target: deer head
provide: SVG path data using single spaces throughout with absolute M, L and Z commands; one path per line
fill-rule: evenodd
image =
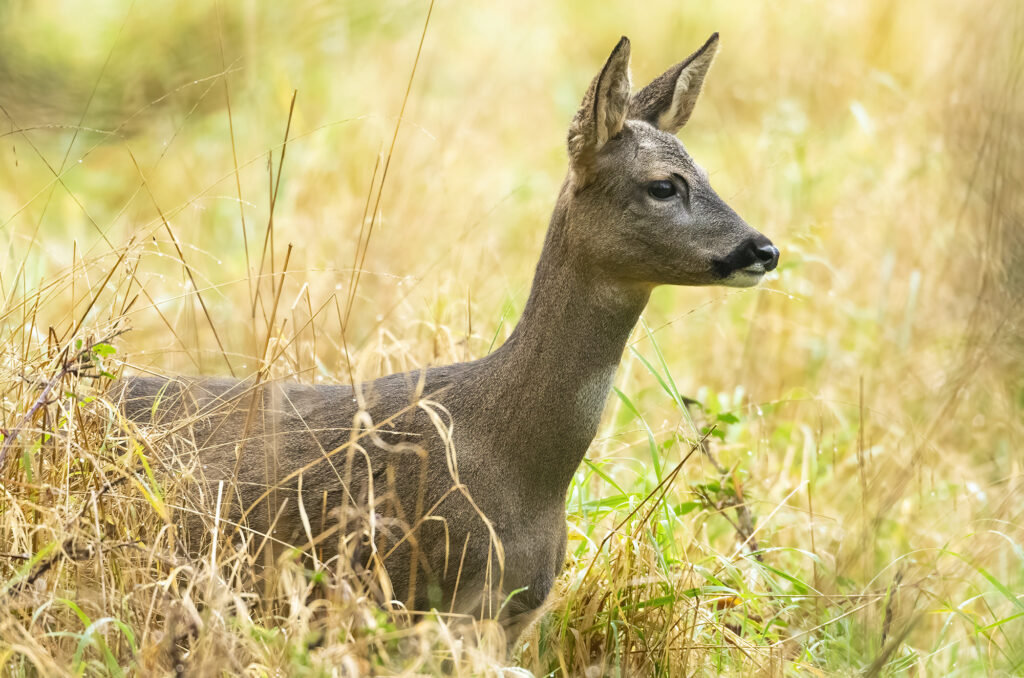
M 694 162 L 675 135 L 690 118 L 718 44 L 717 32 L 697 51 L 632 96 L 629 67 L 630 42 L 623 36 L 590 86 L 567 134 L 571 169 L 562 196 L 569 244 L 588 265 L 623 283 L 650 286 L 662 284 L 752 286 L 777 265 L 779 252 L 769 239 L 745 223 L 711 188 L 706 172 Z

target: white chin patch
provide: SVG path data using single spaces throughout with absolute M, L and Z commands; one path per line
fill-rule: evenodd
M 756 264 L 733 272 L 717 284 L 730 287 L 751 287 L 756 285 L 762 280 L 765 275 L 765 270 L 760 264 Z

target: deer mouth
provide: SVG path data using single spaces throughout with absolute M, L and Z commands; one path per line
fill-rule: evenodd
M 767 273 L 768 269 L 763 263 L 758 262 L 739 269 L 739 270 L 735 272 L 751 275 L 763 276 Z
M 722 278 L 719 284 L 732 287 L 749 287 L 754 286 L 760 282 L 767 272 L 765 265 L 759 262 L 737 269 L 735 269 Z

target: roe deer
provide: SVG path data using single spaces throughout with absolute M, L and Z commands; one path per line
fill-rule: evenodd
M 625 344 L 654 287 L 661 284 L 752 286 L 777 265 L 779 251 L 721 200 L 674 134 L 689 120 L 719 41 L 716 33 L 698 50 L 631 97 L 628 39 L 622 37 L 589 88 L 568 132 L 569 170 L 555 206 L 531 290 L 522 318 L 504 345 L 480 360 L 390 375 L 352 387 L 209 379 L 129 378 L 122 388 L 126 414 L 140 423 L 188 421 L 205 482 L 195 485 L 216 495 L 217 481 L 226 481 L 224 519 L 326 559 L 336 556 L 385 566 L 391 584 L 381 594 L 417 610 L 441 609 L 502 620 L 511 643 L 545 600 L 562 566 L 566 545 L 565 498 L 569 483 L 594 437 Z

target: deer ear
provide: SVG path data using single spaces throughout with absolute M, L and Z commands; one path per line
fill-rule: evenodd
M 631 85 L 629 72 L 630 42 L 626 37 L 622 37 L 610 55 L 601 71 L 592 82 L 570 126 L 568 137 L 570 162 L 576 174 L 583 174 L 597 152 L 611 139 L 621 131 L 625 123 L 629 106 Z
M 716 31 L 701 48 L 684 60 L 671 68 L 633 96 L 629 108 L 629 118 L 645 121 L 665 132 L 674 134 L 685 125 L 692 113 L 703 84 L 705 76 L 717 51 L 719 36 Z

